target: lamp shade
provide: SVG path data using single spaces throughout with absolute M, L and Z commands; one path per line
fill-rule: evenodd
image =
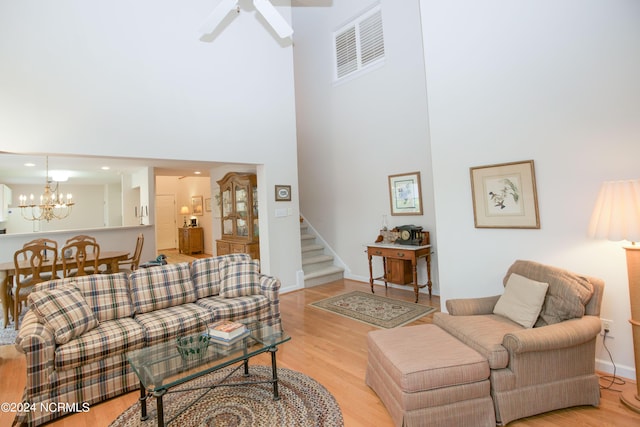
M 187 215 L 190 213 L 189 210 L 188 206 L 182 206 L 180 210 L 180 214 Z
M 607 181 L 602 184 L 589 225 L 589 237 L 602 238 L 614 241 L 628 240 L 634 242 L 640 241 L 640 180 L 626 180 L 622 181 Z

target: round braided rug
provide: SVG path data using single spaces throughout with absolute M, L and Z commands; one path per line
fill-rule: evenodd
M 273 384 L 252 384 L 229 387 L 218 387 L 212 390 L 188 390 L 213 383 L 228 374 L 233 368 L 226 368 L 194 380 L 171 390 L 187 390 L 163 395 L 164 417 L 166 423 L 182 411 L 170 424 L 181 427 L 234 427 L 313 426 L 336 427 L 343 426 L 342 413 L 334 397 L 318 382 L 302 373 L 283 368 L 278 368 L 278 388 L 280 400 L 273 400 Z M 157 426 L 156 398 L 148 398 L 147 403 L 147 411 L 149 418 L 145 421 L 140 421 L 140 404 L 136 403 L 130 407 L 112 423 L 110 427 Z M 254 365 L 250 367 L 250 377 L 244 377 L 242 367 L 224 382 L 267 381 L 271 379 L 271 366 Z M 206 392 L 205 396 L 198 401 L 193 403 L 200 396 Z

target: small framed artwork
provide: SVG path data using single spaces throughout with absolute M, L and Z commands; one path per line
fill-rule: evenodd
M 212 211 L 211 202 L 211 198 L 206 198 L 205 201 L 205 210 L 206 212 L 210 212 Z
M 192 196 L 191 199 L 191 214 L 197 216 L 202 216 L 203 214 L 203 196 Z
M 278 201 L 291 201 L 291 186 L 289 185 L 276 185 L 275 188 L 275 200 Z
M 524 228 L 539 229 L 540 225 L 534 167 L 534 160 L 474 167 L 470 169 L 475 228 Z
M 423 211 L 421 193 L 420 172 L 411 172 L 413 173 L 393 175 L 389 176 L 389 186 L 391 210 L 391 215 L 422 215 Z

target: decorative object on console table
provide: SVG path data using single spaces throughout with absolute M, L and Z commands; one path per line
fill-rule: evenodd
M 640 413 L 640 246 L 634 243 L 640 241 L 640 180 L 628 180 L 626 181 L 610 181 L 602 184 L 589 225 L 589 236 L 597 238 L 604 238 L 614 241 L 626 240 L 632 242 L 630 246 L 625 246 L 628 275 L 628 281 L 631 311 L 631 323 L 634 348 L 634 353 L 636 372 L 636 392 L 623 392 L 620 396 L 621 401 L 629 408 Z
M 423 213 L 421 193 L 420 172 L 413 172 L 413 173 L 394 175 L 389 176 L 389 185 L 391 209 L 391 215 L 422 215 Z
M 179 252 L 191 255 L 194 253 L 204 253 L 204 240 L 203 229 L 200 227 L 182 227 L 178 228 L 179 238 Z
M 474 222 L 476 228 L 529 228 L 536 229 L 540 228 L 534 167 L 533 159 L 528 161 L 516 162 L 470 168 L 473 206 L 474 210 Z
M 259 259 L 259 240 L 257 188 L 257 179 L 255 174 L 230 172 L 217 182 L 220 187 L 222 238 L 216 241 L 216 252 L 217 256 L 235 253 L 249 253 L 253 259 Z

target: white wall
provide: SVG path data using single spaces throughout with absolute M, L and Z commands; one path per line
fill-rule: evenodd
M 363 245 L 375 238 L 383 214 L 388 212 L 387 175 L 418 170 L 423 174 L 423 197 L 426 210 L 424 217 L 388 217 L 392 225 L 411 221 L 437 231 L 435 245 L 441 303 L 450 298 L 493 295 L 501 292 L 503 275 L 515 258 L 530 259 L 604 278 L 607 285 L 601 315 L 614 321 L 615 338 L 608 342 L 620 375 L 634 378 L 625 259 L 621 244 L 588 240 L 586 234 L 587 224 L 601 181 L 637 177 L 640 154 L 640 33 L 640 3 L 628 0 L 501 1 L 429 0 L 394 2 L 381 0 L 387 58 L 384 67 L 341 86 L 331 86 L 332 55 L 331 32 L 374 1 L 335 2 L 331 7 L 298 7 L 293 10 L 296 33 L 295 55 L 301 201 L 301 210 L 349 267 L 351 277 L 369 278 Z M 541 230 L 474 229 L 469 167 L 530 159 L 535 161 L 541 223 Z M 612 372 L 607 353 L 598 345 L 598 368 Z
M 376 2 L 369 0 L 335 2 L 331 7 L 294 7 L 293 14 L 296 37 L 295 61 L 298 129 L 299 176 L 301 208 L 304 216 L 347 266 L 346 277 L 368 281 L 369 275 L 365 244 L 374 242 L 382 225 L 382 216 L 387 214 L 390 227 L 406 224 L 420 225 L 431 233 L 432 243 L 436 243 L 436 233 L 427 114 L 427 108 L 418 1 L 381 1 L 386 61 L 383 67 L 343 84 L 333 86 L 334 59 L 332 33 Z M 424 214 L 420 216 L 390 216 L 388 175 L 415 172 L 421 172 Z M 438 295 L 437 265 L 438 249 L 436 244 L 433 266 L 434 293 Z M 419 266 L 419 282 L 426 282 L 424 268 Z M 383 269 L 379 259 L 373 264 L 378 276 Z
M 606 285 L 601 317 L 614 320 L 614 339 L 607 341 L 620 375 L 634 379 L 634 367 L 625 259 L 621 244 L 589 240 L 586 235 L 588 222 L 601 182 L 606 180 L 639 178 L 640 136 L 640 2 L 625 0 L 504 1 L 421 0 L 431 135 L 442 302 L 455 297 L 491 295 L 501 292 L 501 280 L 507 267 L 516 259 L 531 259 L 603 278 Z M 540 230 L 474 229 L 469 176 L 469 167 L 528 159 L 535 161 L 541 223 Z M 598 345 L 599 368 L 612 371 L 606 352 Z
M 278 245 L 268 245 L 269 255 L 263 258 L 262 271 L 279 277 L 283 283 L 295 283 L 295 272 L 301 268 L 299 262 L 288 254 L 300 251 L 298 220 L 290 216 L 284 221 L 273 218 L 274 196 L 266 197 L 275 183 L 297 183 L 297 168 L 292 48 L 290 42 L 278 40 L 249 3 L 241 0 L 241 11 L 211 43 L 200 42 L 197 30 L 218 2 L 194 0 L 188 6 L 169 0 L 116 1 L 105 3 L 89 3 L 79 0 L 63 0 L 52 4 L 26 0 L 0 3 L 0 118 L 0 150 L 67 154 L 218 161 L 264 164 L 265 199 L 261 207 L 262 239 L 269 243 L 269 225 L 280 229 Z M 290 22 L 290 8 L 284 0 L 277 9 Z M 293 204 L 298 206 L 296 190 Z

